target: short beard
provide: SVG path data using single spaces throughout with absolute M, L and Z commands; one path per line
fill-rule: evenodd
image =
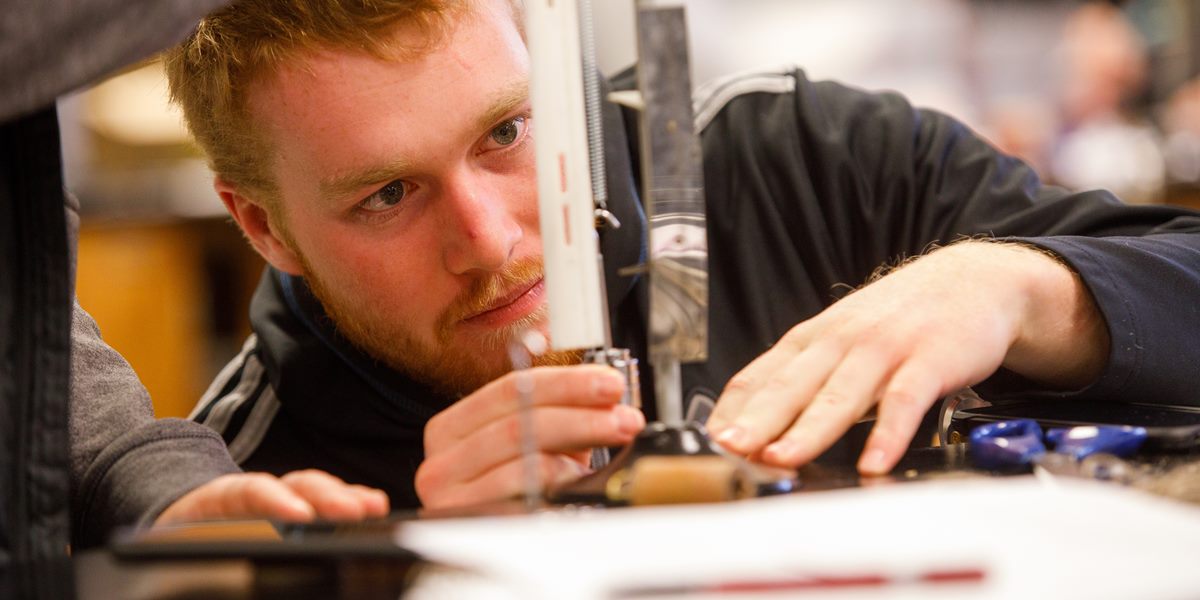
M 518 285 L 534 281 L 542 276 L 542 262 L 535 258 L 518 261 L 500 272 L 484 276 L 476 280 L 444 309 L 435 324 L 435 343 L 432 347 L 419 339 L 406 324 L 388 321 L 386 311 L 373 310 L 367 305 L 351 301 L 329 290 L 301 254 L 297 252 L 305 271 L 305 280 L 341 335 L 369 355 L 405 375 L 432 388 L 435 392 L 450 397 L 463 397 L 513 369 L 509 359 L 509 345 L 516 336 L 526 329 L 536 329 L 547 318 L 544 306 L 517 322 L 488 333 L 475 348 L 455 348 L 450 346 L 458 323 L 467 316 L 478 313 L 507 291 Z M 581 363 L 583 351 L 552 351 L 532 358 L 533 366 L 561 366 Z

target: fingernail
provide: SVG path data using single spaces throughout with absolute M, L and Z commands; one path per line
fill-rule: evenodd
M 570 479 L 577 479 L 580 477 L 590 474 L 593 470 L 588 465 L 568 457 L 564 457 L 570 464 L 569 473 Z
M 372 495 L 375 505 L 375 512 L 381 515 L 388 514 L 390 502 L 386 493 L 379 491 L 375 491 Z
M 729 427 L 716 436 L 716 441 L 728 447 L 739 449 L 744 442 L 746 437 L 745 431 L 741 426 L 734 425 Z
M 873 449 L 865 452 L 860 459 L 858 466 L 859 471 L 866 474 L 877 475 L 884 474 L 888 471 L 885 453 L 882 449 Z
M 552 486 L 566 484 L 577 480 L 583 476 L 589 474 L 590 469 L 576 460 L 566 456 L 559 455 L 558 461 L 560 468 L 554 469 L 551 474 L 550 481 L 546 482 Z
M 618 420 L 618 426 L 621 432 L 627 434 L 635 434 L 643 430 L 645 426 L 645 420 L 640 410 L 630 407 L 622 405 L 616 407 L 616 412 Z
M 315 509 L 308 503 L 299 499 L 290 499 L 286 501 L 289 510 L 299 517 L 297 520 L 310 520 L 315 518 Z
M 623 394 L 625 386 L 624 380 L 622 376 L 614 372 L 596 376 L 593 380 L 593 387 L 594 395 L 598 397 L 607 398 L 618 397 Z
M 784 439 L 775 442 L 771 444 L 764 449 L 764 457 L 774 462 L 782 462 L 780 463 L 790 462 L 800 449 L 799 445 L 791 440 Z

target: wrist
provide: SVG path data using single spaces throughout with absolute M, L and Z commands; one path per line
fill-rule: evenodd
M 1003 362 L 1003 367 L 1039 383 L 1061 389 L 1079 389 L 1093 382 L 1098 377 L 1107 363 L 1110 341 L 1106 324 L 1090 292 L 1078 274 L 1058 256 L 1038 247 L 1015 243 L 993 244 L 1009 253 L 1009 259 L 1022 275 L 1017 286 L 1022 298 L 1022 309 L 1016 336 Z

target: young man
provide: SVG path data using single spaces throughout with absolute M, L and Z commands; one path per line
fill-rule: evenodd
M 210 389 L 194 416 L 222 432 L 242 467 L 277 472 L 311 466 L 388 492 L 394 506 L 444 506 L 484 501 L 516 493 L 521 483 L 515 388 L 504 346 L 515 330 L 545 326 L 533 165 L 536 122 L 527 99 L 528 58 L 516 10 L 504 0 L 375 2 L 245 0 L 214 14 L 167 59 L 173 93 L 216 172 L 216 189 L 249 240 L 271 265 L 250 309 L 256 334 Z M 702 390 L 723 390 L 709 425 L 717 440 L 733 451 L 773 464 L 800 465 L 819 456 L 848 459 L 839 437 L 874 407 L 878 418 L 857 465 L 866 474 L 890 470 L 939 395 L 982 381 L 989 391 L 1187 403 L 1200 379 L 1185 359 L 1188 331 L 1200 330 L 1200 316 L 1189 299 L 1200 290 L 1200 220 L 1179 209 L 1124 207 L 1103 191 L 1077 194 L 1042 186 L 1026 166 L 995 151 L 945 115 L 913 109 L 896 95 L 870 95 L 789 72 L 736 78 L 698 93 L 709 224 L 712 343 L 708 363 L 683 368 L 685 399 Z M 627 443 L 644 424 L 643 415 L 617 404 L 621 383 L 614 372 L 595 366 L 549 366 L 532 370 L 536 438 L 547 483 L 582 475 L 589 448 Z M 645 281 L 614 272 L 641 259 L 641 227 L 626 131 L 612 107 L 606 116 L 610 203 L 627 227 L 603 232 L 615 342 L 643 352 Z M 840 300 L 879 269 L 921 256 Z M 571 356 L 549 356 L 546 364 L 571 363 Z

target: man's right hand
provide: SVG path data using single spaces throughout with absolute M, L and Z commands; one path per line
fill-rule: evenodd
M 635 408 L 618 404 L 626 384 L 618 371 L 605 366 L 581 365 L 568 367 L 540 367 L 512 372 L 490 383 L 433 417 L 425 428 L 425 459 L 415 475 L 416 491 L 426 509 L 462 506 L 515 497 L 523 491 L 522 430 L 519 409 L 519 387 L 529 390 L 532 408 L 533 435 L 542 485 L 549 488 L 587 474 L 591 448 L 628 444 L 645 425 L 644 416 Z

